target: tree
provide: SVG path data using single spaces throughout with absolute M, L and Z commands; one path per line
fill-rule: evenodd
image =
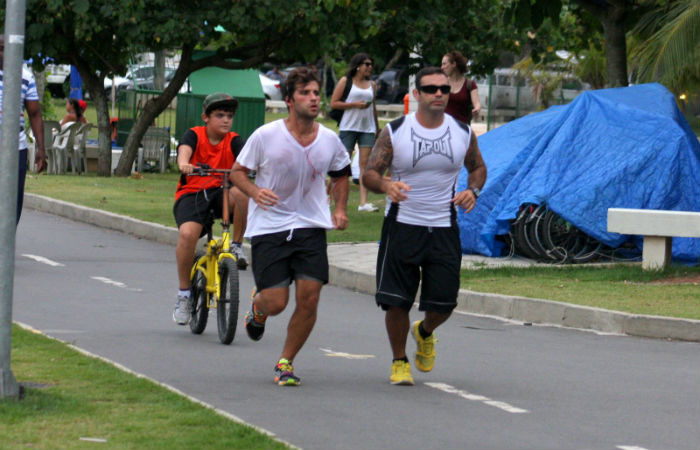
M 686 91 L 697 94 L 700 80 L 700 0 L 679 0 L 658 6 L 644 16 L 632 31 L 638 38 L 631 50 L 630 58 L 633 68 L 637 73 L 638 80 L 642 82 L 657 81 L 663 84 L 676 94 Z
M 639 19 L 641 15 L 649 9 L 649 5 L 632 0 L 514 0 L 507 15 L 519 30 L 528 29 L 537 30 L 543 22 L 545 18 L 549 18 L 557 23 L 562 12 L 562 8 L 566 6 L 574 13 L 585 19 L 585 15 L 591 15 L 602 27 L 605 54 L 607 86 L 628 86 L 626 33 Z
M 503 26 L 502 18 L 505 7 L 503 1 L 483 0 L 468 0 L 457 2 L 448 1 L 402 0 L 383 0 L 377 4 L 384 18 L 376 37 L 370 41 L 360 43 L 359 48 L 353 48 L 352 52 L 361 50 L 370 53 L 382 66 L 396 64 L 400 61 L 409 64 L 416 62 L 439 66 L 443 55 L 452 50 L 459 50 L 470 59 L 470 73 L 477 75 L 484 75 L 492 72 L 498 64 L 500 52 L 513 48 L 512 33 Z M 419 61 L 410 61 L 410 54 L 416 54 Z
M 381 14 L 374 7 L 374 0 L 349 1 L 345 0 L 298 0 L 292 3 L 269 0 L 242 0 L 234 2 L 226 0 L 193 1 L 185 0 L 71 0 L 64 2 L 56 0 L 27 0 L 27 55 L 47 54 L 62 62 L 69 62 L 77 67 L 90 94 L 94 100 L 98 116 L 100 154 L 98 164 L 98 175 L 110 176 L 111 161 L 109 118 L 103 84 L 105 76 L 124 72 L 130 56 L 141 51 L 180 49 L 182 57 L 172 80 L 162 93 L 147 102 L 131 129 L 115 173 L 124 176 L 129 174 L 141 140 L 149 125 L 170 103 L 191 73 L 204 67 L 213 66 L 235 69 L 254 67 L 266 60 L 313 60 L 344 43 L 366 40 L 377 31 Z M 211 49 L 213 54 L 195 60 L 195 49 Z

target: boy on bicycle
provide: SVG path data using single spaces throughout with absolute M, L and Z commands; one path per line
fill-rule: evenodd
M 230 131 L 238 104 L 236 99 L 225 93 L 215 93 L 206 97 L 203 103 L 202 118 L 206 125 L 190 128 L 183 136 L 177 148 L 177 163 L 181 174 L 175 195 L 175 202 L 173 210 L 179 232 L 176 253 L 179 288 L 173 319 L 178 325 L 186 325 L 191 319 L 190 290 L 190 276 L 197 242 L 206 232 L 205 226 L 209 211 L 214 210 L 216 217 L 220 218 L 222 214 L 222 181 L 219 177 L 201 176 L 186 176 L 192 173 L 197 164 L 206 164 L 215 169 L 231 169 L 245 142 L 237 133 Z M 232 187 L 228 193 L 229 208 L 233 213 L 233 242 L 232 251 L 236 256 L 239 269 L 245 269 L 248 263 L 241 244 L 246 225 L 248 199 L 239 189 Z

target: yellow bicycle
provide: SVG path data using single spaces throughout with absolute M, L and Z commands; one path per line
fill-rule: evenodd
M 222 236 L 218 239 L 213 238 L 212 228 L 214 223 L 214 211 L 209 211 L 205 227 L 207 238 L 204 251 L 196 251 L 195 260 L 190 276 L 191 284 L 191 319 L 189 324 L 192 334 L 202 334 L 206 327 L 210 309 L 216 309 L 219 340 L 226 345 L 230 344 L 235 336 L 238 315 L 239 301 L 239 279 L 236 255 L 231 251 L 231 239 L 229 213 L 228 192 L 231 187 L 229 179 L 230 169 L 213 169 L 207 165 L 199 164 L 190 176 L 212 176 L 222 178 L 223 199 L 222 216 Z

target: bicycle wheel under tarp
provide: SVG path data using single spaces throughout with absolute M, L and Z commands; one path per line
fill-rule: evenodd
M 219 268 L 220 283 L 219 290 L 219 298 L 217 304 L 217 313 L 218 333 L 220 341 L 224 344 L 228 345 L 233 341 L 235 334 L 238 317 L 239 299 L 239 283 L 238 270 L 236 262 L 233 258 L 224 258 L 220 261 Z

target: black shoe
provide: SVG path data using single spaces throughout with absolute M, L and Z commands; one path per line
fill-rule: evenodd
M 246 313 L 245 320 L 245 328 L 249 338 L 255 341 L 259 341 L 262 337 L 265 329 L 265 322 L 267 318 L 267 315 L 255 311 L 254 303 L 251 300 L 251 309 Z M 254 298 L 257 290 L 255 288 L 252 293 L 251 297 Z

